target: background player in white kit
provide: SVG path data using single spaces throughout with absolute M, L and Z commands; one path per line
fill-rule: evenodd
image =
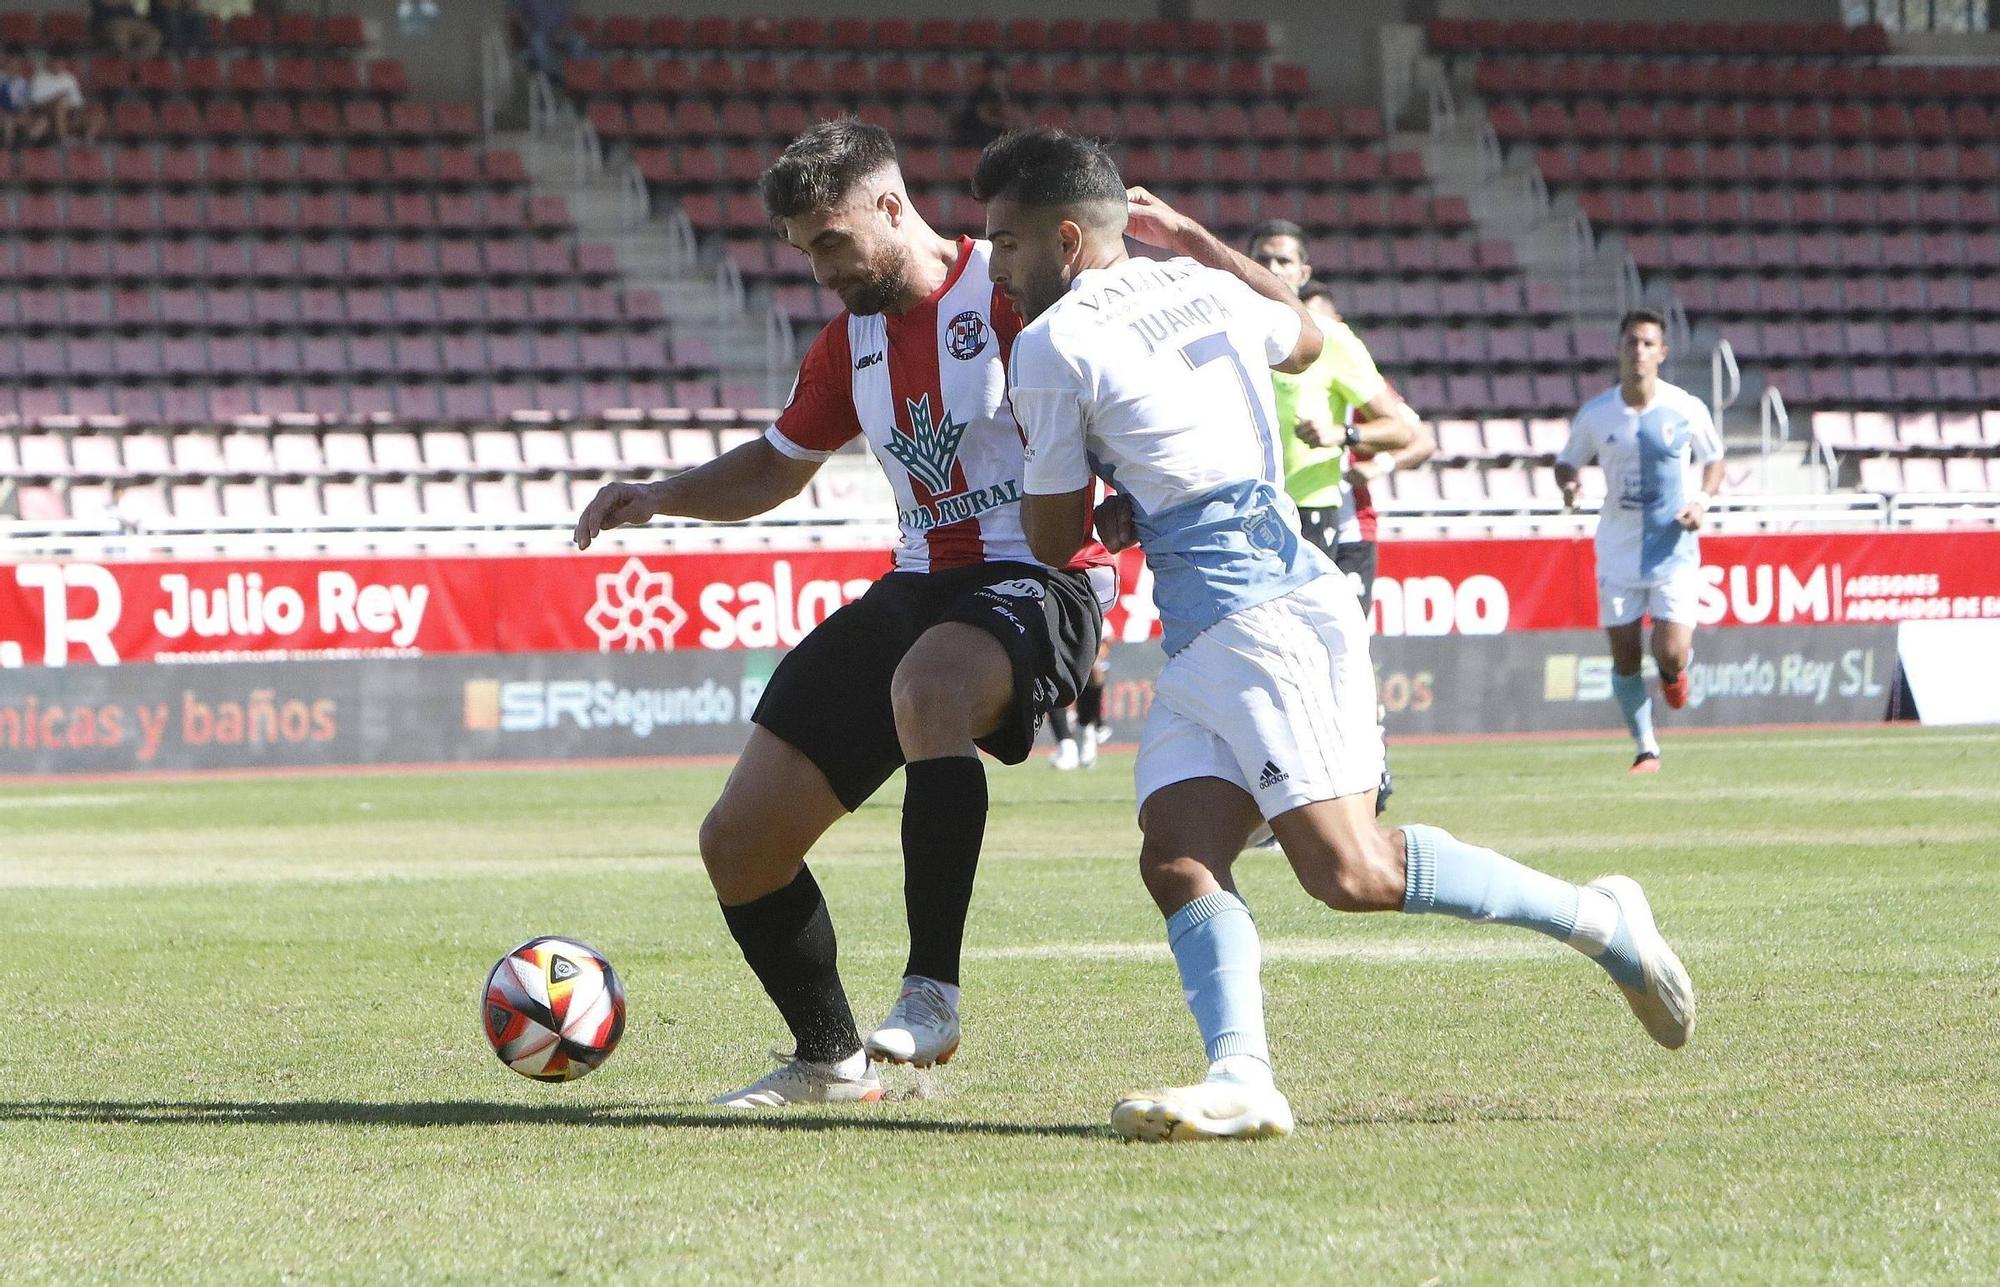
M 1696 396 L 1659 378 L 1658 369 L 1668 353 L 1662 317 L 1640 309 L 1621 318 L 1619 333 L 1619 384 L 1584 403 L 1573 420 L 1570 437 L 1556 460 L 1556 477 L 1567 506 L 1574 507 L 1580 486 L 1577 470 L 1595 458 L 1605 470 L 1607 490 L 1599 516 L 1595 546 L 1601 624 L 1607 629 L 1613 664 L 1612 689 L 1638 750 L 1631 772 L 1657 772 L 1661 760 L 1642 674 L 1642 617 L 1653 619 L 1652 646 L 1666 703 L 1677 710 L 1684 706 L 1700 585 L 1698 530 L 1724 475 L 1723 447 L 1707 406 Z M 1703 468 L 1699 490 L 1686 489 L 1690 460 Z
M 1097 475 L 1129 495 L 1135 529 L 1152 570 L 1169 659 L 1157 683 L 1135 770 L 1142 828 L 1141 874 L 1164 916 L 1186 997 L 1208 1049 L 1208 1080 L 1121 1099 L 1111 1124 L 1130 1139 L 1252 1137 L 1289 1133 L 1293 1114 L 1274 1082 L 1264 1028 L 1257 930 L 1230 877 L 1233 864 L 1259 825 L 1268 822 L 1306 891 L 1337 909 L 1432 912 L 1535 929 L 1592 955 L 1612 974 L 1653 1039 L 1671 1048 L 1685 1043 L 1694 1019 L 1691 981 L 1658 932 L 1639 885 L 1619 876 L 1580 888 L 1424 825 L 1381 829 L 1372 809 L 1382 756 L 1365 625 L 1352 586 L 1302 534 L 1284 487 L 1267 366 L 1298 372 L 1318 355 L 1321 334 L 1289 287 L 1141 189 L 1128 194 L 1132 236 L 1178 254 L 1166 262 L 1127 259 L 1128 195 L 1109 156 L 1094 142 L 1042 128 L 1005 135 L 982 153 L 973 190 L 987 205 L 991 275 L 1027 322 L 1009 359 L 1010 399 L 1028 442 L 1022 522 L 1038 557 L 1060 563 L 1074 550 Z

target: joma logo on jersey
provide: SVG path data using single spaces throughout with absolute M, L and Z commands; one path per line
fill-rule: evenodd
M 953 490 L 952 476 L 960 443 L 967 428 L 967 422 L 954 420 L 947 409 L 941 422 L 934 422 L 929 398 L 926 394 L 917 399 L 905 399 L 910 422 L 908 434 L 891 433 L 885 449 L 935 497 Z

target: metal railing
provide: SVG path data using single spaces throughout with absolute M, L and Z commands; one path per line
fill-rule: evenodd
M 765 387 L 774 404 L 781 402 L 780 390 L 787 387 L 787 381 L 796 373 L 797 365 L 795 340 L 789 319 L 781 310 L 774 306 L 765 310 L 763 317 L 765 340 Z
M 278 556 L 388 552 L 553 552 L 569 548 L 574 515 L 478 520 L 271 519 L 255 522 L 151 523 L 132 531 L 106 520 L 0 521 L 0 539 L 16 558 L 69 557 L 112 559 Z M 1848 492 L 1831 495 L 1717 496 L 1706 530 L 1718 534 L 1881 529 L 1918 526 L 2000 527 L 2000 493 L 1899 494 Z M 620 536 L 620 549 L 758 549 L 803 543 L 831 548 L 888 548 L 897 537 L 892 521 L 799 513 L 725 525 L 666 519 Z M 1565 510 L 1559 501 L 1504 502 L 1491 500 L 1405 504 L 1389 500 L 1379 504 L 1382 539 L 1416 539 L 1460 535 L 1583 537 L 1593 532 L 1597 516 L 1593 509 Z
M 1887 497 L 1887 524 L 1892 527 L 1960 527 L 1990 529 L 2000 524 L 2000 492 L 1967 492 L 1963 493 L 1899 493 Z
M 636 166 L 628 162 L 619 172 L 620 206 L 623 225 L 627 230 L 645 224 L 651 217 L 652 210 L 650 191 Z
M 568 110 L 546 73 L 536 73 L 529 82 L 529 135 L 538 139 L 551 135 L 559 129 Z
M 725 257 L 719 259 L 715 267 L 716 309 L 715 319 L 719 324 L 743 317 L 747 311 L 747 293 L 740 271 L 734 263 Z
M 1806 458 L 1814 473 L 1816 486 L 1828 492 L 1838 489 L 1839 469 L 1839 459 L 1830 444 L 1816 435 L 1808 433 L 1806 440 Z M 1782 395 L 1770 388 L 1769 393 L 1776 394 L 1779 407 L 1783 407 Z
M 697 262 L 699 250 L 698 240 L 691 223 L 684 211 L 677 207 L 665 216 L 664 229 L 669 265 L 677 272 L 687 269 Z
M 502 104 L 511 98 L 516 78 L 515 62 L 504 31 L 496 27 L 489 27 L 482 33 L 480 57 L 480 96 L 482 131 L 488 138 L 494 133 L 498 114 Z
M 1377 502 L 1381 539 L 1423 539 L 1436 536 L 1506 536 L 1581 537 L 1594 533 L 1598 515 L 1589 503 L 1576 510 L 1566 510 L 1559 501 L 1484 501 L 1401 503 L 1393 501 Z M 1852 492 L 1835 495 L 1760 496 L 1718 495 L 1708 513 L 1705 531 L 1720 534 L 1751 534 L 1781 531 L 1882 529 L 1890 525 L 1891 499 L 1875 493 Z M 1988 516 L 1987 526 L 2000 525 L 2000 511 Z
M 244 557 L 260 555 L 353 554 L 384 552 L 554 552 L 569 549 L 576 516 L 566 513 L 558 516 L 481 521 L 325 519 L 308 522 L 271 520 L 259 523 L 155 524 L 136 531 L 88 521 L 0 523 L 0 539 L 5 539 L 11 556 L 23 558 L 61 557 L 110 559 Z M 801 516 L 780 518 L 768 515 L 744 524 L 715 524 L 663 519 L 619 536 L 619 548 L 698 550 L 756 549 L 803 543 L 830 548 L 888 548 L 895 542 L 895 524 L 842 517 Z
M 1991 30 L 1991 15 L 1988 0 L 1842 0 L 1843 19 L 1850 24 L 1875 22 L 1892 32 L 1980 33 Z
M 1643 306 L 1644 298 L 1644 284 L 1634 259 L 1629 253 L 1621 253 L 1615 266 L 1616 296 L 1617 310 L 1621 316 L 1635 308 Z
M 573 164 L 573 181 L 579 184 L 589 183 L 602 173 L 604 166 L 603 146 L 594 126 L 587 120 L 577 120 L 570 139 Z
M 1790 436 L 1790 420 L 1781 392 L 1774 386 L 1767 386 L 1760 399 L 1759 409 L 1761 464 L 1763 491 L 1769 495 L 1772 485 L 1770 462 L 1774 445 L 1788 441 Z M 1812 476 L 1818 481 L 1820 476 L 1816 473 Z
M 1448 76 L 1435 60 L 1426 60 L 1418 74 L 1419 87 L 1426 97 L 1430 131 L 1433 138 L 1440 137 L 1458 124 L 1459 115 L 1455 96 L 1450 86 Z
M 1520 174 L 1526 203 L 1535 220 L 1545 217 L 1551 208 L 1552 200 L 1545 176 L 1538 166 L 1531 165 Z
M 1718 340 L 1710 355 L 1710 406 L 1713 422 L 1720 433 L 1727 409 L 1736 403 L 1741 394 L 1741 376 L 1731 343 L 1726 338 Z M 1769 447 L 1767 442 L 1765 449 L 1765 492 L 1769 491 L 1768 461 Z M 1685 314 L 1681 318 L 1685 325 Z

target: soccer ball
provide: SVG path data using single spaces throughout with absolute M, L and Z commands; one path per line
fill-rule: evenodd
M 528 940 L 502 957 L 488 974 L 482 994 L 482 1024 L 489 1043 L 501 1061 L 519 1074 L 540 1081 L 558 1082 L 579 1079 L 605 1062 L 621 1038 L 625 1017 L 624 990 L 609 961 L 591 947 L 572 939 L 544 936 Z

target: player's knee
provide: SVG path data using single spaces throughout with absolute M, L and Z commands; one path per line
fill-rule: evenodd
M 714 806 L 704 818 L 698 833 L 699 852 L 712 883 L 718 891 L 727 894 L 752 864 L 761 830 L 725 801 Z
M 1219 880 L 1227 872 L 1216 873 L 1198 859 L 1184 853 L 1142 850 L 1140 860 L 1140 874 L 1146 889 L 1164 915 L 1170 915 L 1209 888 L 1212 880 Z
M 967 702 L 964 679 L 950 669 L 933 661 L 917 664 L 907 662 L 896 671 L 891 684 L 891 701 L 898 729 L 934 726 L 943 720 L 963 715 Z
M 1301 883 L 1310 895 L 1335 910 L 1355 912 L 1391 910 L 1401 906 L 1403 878 L 1401 859 L 1388 835 L 1376 830 L 1329 847 L 1319 860 L 1301 870 Z

